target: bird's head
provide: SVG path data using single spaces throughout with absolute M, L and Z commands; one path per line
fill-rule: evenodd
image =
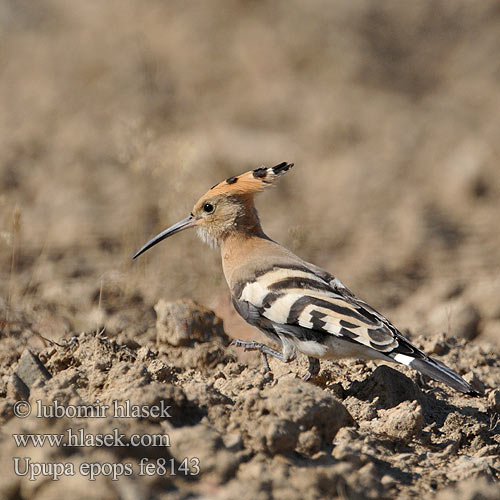
M 164 239 L 187 228 L 196 227 L 203 240 L 212 245 L 220 244 L 228 234 L 237 230 L 248 233 L 257 233 L 262 232 L 254 204 L 254 196 L 273 184 L 277 179 L 288 171 L 294 165 L 284 162 L 273 167 L 263 167 L 252 170 L 235 177 L 231 177 L 215 185 L 196 202 L 189 216 L 160 233 L 147 243 L 134 255 L 134 259 Z

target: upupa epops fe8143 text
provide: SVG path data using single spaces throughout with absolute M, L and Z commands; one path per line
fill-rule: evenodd
M 261 351 L 267 367 L 267 354 L 285 362 L 293 361 L 298 351 L 306 355 L 309 361 L 308 379 L 319 372 L 319 358 L 330 359 L 349 357 L 397 362 L 412 368 L 463 393 L 477 395 L 476 391 L 461 377 L 442 363 L 431 358 L 412 344 L 382 315 L 359 299 L 334 276 L 318 267 L 303 260 L 271 239 L 263 232 L 254 203 L 254 196 L 273 184 L 277 179 L 290 170 L 293 164 L 282 163 L 269 168 L 262 167 L 225 180 L 214 186 L 198 200 L 189 216 L 157 235 L 135 254 L 134 259 L 153 246 L 168 237 L 187 228 L 196 227 L 201 237 L 207 242 L 220 247 L 224 274 L 229 286 L 235 309 L 248 323 L 256 327 L 282 348 L 278 351 L 258 342 L 236 340 L 234 345 Z

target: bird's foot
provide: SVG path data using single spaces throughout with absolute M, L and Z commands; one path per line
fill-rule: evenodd
M 301 378 L 305 381 L 307 381 L 311 379 L 311 377 L 315 376 L 319 373 L 320 369 L 320 362 L 317 358 L 309 357 L 308 356 L 308 361 L 309 365 L 308 368 L 308 372 Z
M 265 357 L 267 355 L 273 356 L 283 362 L 289 361 L 289 359 L 286 359 L 283 354 L 269 347 L 264 344 L 254 341 L 244 341 L 239 339 L 235 339 L 229 344 L 238 347 L 243 347 L 245 351 L 257 350 L 263 354 L 265 359 L 265 366 L 269 371 L 269 366 Z

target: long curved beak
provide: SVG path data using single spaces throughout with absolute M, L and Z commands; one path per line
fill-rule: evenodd
M 183 230 L 196 225 L 197 219 L 191 215 L 186 218 L 178 222 L 162 232 L 156 236 L 143 246 L 133 257 L 134 260 L 143 253 L 158 243 L 170 236 Z

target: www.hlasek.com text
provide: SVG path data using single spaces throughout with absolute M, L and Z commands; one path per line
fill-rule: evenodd
M 88 433 L 83 428 L 77 429 L 68 428 L 63 433 L 41 434 L 14 434 L 12 435 L 17 447 L 25 447 L 29 446 L 40 447 L 47 445 L 51 447 L 100 447 L 104 446 L 109 447 L 170 447 L 170 438 L 168 434 L 133 434 L 128 437 L 116 428 L 109 433 Z

